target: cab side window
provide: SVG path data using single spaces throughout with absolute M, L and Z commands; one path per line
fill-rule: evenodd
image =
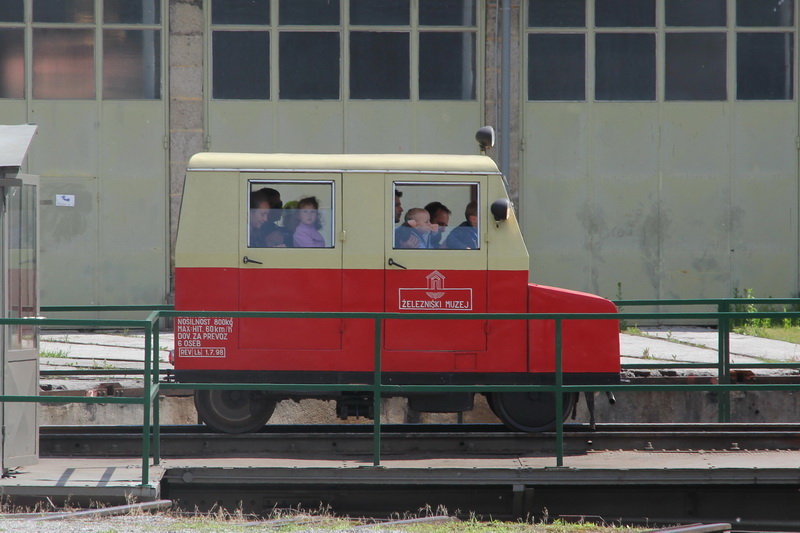
M 334 248 L 334 205 L 333 183 L 324 181 L 307 181 L 251 180 L 249 184 L 248 235 L 248 248 Z
M 479 188 L 477 183 L 443 183 L 395 182 L 393 187 L 394 199 L 394 249 L 446 249 L 475 250 L 480 249 L 480 214 Z

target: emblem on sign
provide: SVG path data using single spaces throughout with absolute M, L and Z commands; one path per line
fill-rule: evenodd
M 472 288 L 445 288 L 445 275 L 437 271 L 434 271 L 426 277 L 428 287 L 422 288 L 399 288 L 399 310 L 427 310 L 450 311 L 471 311 L 473 302 L 472 297 Z

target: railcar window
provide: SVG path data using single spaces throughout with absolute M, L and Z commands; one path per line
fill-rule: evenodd
M 300 181 L 254 180 L 250 182 L 248 220 L 248 248 L 333 248 L 335 219 L 333 182 L 320 181 Z
M 480 250 L 480 223 L 483 215 L 480 209 L 479 186 L 474 183 L 430 183 L 398 182 L 394 185 L 395 209 L 392 214 L 394 221 L 393 249 L 456 250 Z
M 586 23 L 586 0 L 529 0 L 528 21 L 528 27 L 585 27 Z

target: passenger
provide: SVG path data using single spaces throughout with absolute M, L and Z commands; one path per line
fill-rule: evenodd
M 279 191 L 272 188 L 264 188 L 264 190 L 269 202 L 270 206 L 269 220 L 262 226 L 262 231 L 265 241 L 265 246 L 270 247 L 286 247 L 286 236 L 281 227 L 276 224 L 281 220 L 283 204 L 280 195 Z
M 467 205 L 465 212 L 465 221 L 451 231 L 446 240 L 446 247 L 450 249 L 479 249 L 478 232 L 477 226 L 478 222 L 477 202 L 473 201 Z
M 399 223 L 403 212 L 402 203 L 401 204 L 402 191 L 395 190 L 395 224 Z
M 293 238 L 294 232 L 299 223 L 298 219 L 297 208 L 298 202 L 293 200 L 285 203 L 282 209 L 282 217 L 280 229 L 284 237 L 284 241 L 287 246 L 293 246 Z
M 438 227 L 430 223 L 430 215 L 425 209 L 419 208 L 412 208 L 407 211 L 404 218 L 404 222 L 395 232 L 395 248 L 412 248 L 427 249 L 432 248 L 431 241 L 431 233 L 437 231 Z
M 266 247 L 265 236 L 263 228 L 269 219 L 270 206 L 268 197 L 264 188 L 256 191 L 252 191 L 250 195 L 249 228 L 248 245 L 251 247 Z
M 437 248 L 446 247 L 442 242 L 442 237 L 448 226 L 451 212 L 445 205 L 438 201 L 434 201 L 426 205 L 425 208 L 430 215 L 431 223 L 438 226 L 438 231 L 432 233 L 431 238 L 432 247 Z
M 318 231 L 322 226 L 319 214 L 319 205 L 317 200 L 314 196 L 301 199 L 298 203 L 298 224 L 293 235 L 293 243 L 295 247 L 325 247 L 325 242 L 322 234 Z

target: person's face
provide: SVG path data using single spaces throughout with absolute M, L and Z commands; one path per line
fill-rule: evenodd
M 400 221 L 403 211 L 402 205 L 400 197 L 396 196 L 395 197 L 395 223 L 398 223 Z
M 431 232 L 434 227 L 431 223 L 430 219 L 430 215 L 425 211 L 415 215 L 413 218 L 416 222 L 415 229 L 421 234 L 426 234 Z
M 431 221 L 432 224 L 438 224 L 438 231 L 443 232 L 449 223 L 449 217 L 450 215 L 446 212 L 440 209 L 435 214 L 435 215 Z
M 250 210 L 250 225 L 257 229 L 261 227 L 268 219 L 270 210 L 269 203 L 263 202 L 258 204 L 258 207 Z
M 302 224 L 310 225 L 314 225 L 317 219 L 318 211 L 312 207 L 305 207 L 299 210 L 299 219 Z
M 468 218 L 468 220 L 471 226 L 473 227 L 477 227 L 478 219 L 477 215 L 470 215 Z

